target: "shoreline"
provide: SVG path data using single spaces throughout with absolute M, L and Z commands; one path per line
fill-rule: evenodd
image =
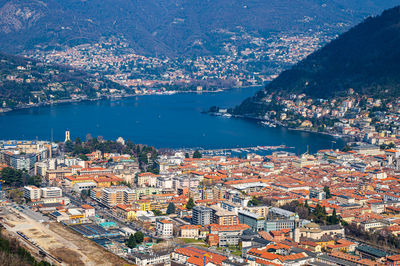
M 317 131 L 309 130 L 305 128 L 294 128 L 290 127 L 282 122 L 269 119 L 269 120 L 263 118 L 245 115 L 232 115 L 231 113 L 231 116 L 226 118 L 237 118 L 241 119 L 254 120 L 258 122 L 261 121 L 266 121 L 274 123 L 278 126 L 286 129 L 292 131 L 320 134 L 330 136 L 336 139 L 339 139 L 346 142 L 346 138 L 352 139 L 351 138 L 351 136 L 343 135 L 342 135 L 337 132 L 321 132 Z M 223 117 L 223 115 L 221 114 L 205 111 L 204 113 L 215 116 L 219 116 Z
M 155 95 L 166 96 L 177 94 L 190 93 L 202 94 L 203 93 L 218 93 L 235 89 L 240 89 L 260 87 L 260 88 L 264 85 L 250 85 L 252 86 L 247 86 L 226 88 L 214 90 L 205 90 L 199 91 L 195 90 L 175 91 L 168 91 L 162 92 L 148 93 L 130 94 L 106 95 L 94 98 L 90 98 L 66 99 L 49 102 L 44 102 L 32 104 L 26 104 L 14 107 L 0 107 L 0 115 L 9 113 L 14 111 L 33 108 L 64 104 L 78 103 L 85 102 L 91 102 L 103 100 L 111 100 L 124 99 L 133 97 L 144 96 L 151 96 Z

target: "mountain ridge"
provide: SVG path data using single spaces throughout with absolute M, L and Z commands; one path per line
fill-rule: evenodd
M 400 43 L 400 6 L 384 11 L 381 15 L 368 18 L 298 63 L 290 69 L 285 71 L 268 85 L 265 91 L 303 93 L 313 97 L 329 98 L 351 88 L 362 94 L 373 96 L 377 93 L 381 93 L 384 88 L 386 92 L 395 96 L 400 96 L 400 91 L 398 87 L 400 83 L 400 63 L 400 53 L 397 48 Z
M 83 1 L 77 0 L 66 1 L 50 0 L 37 1 L 19 0 L 0 0 L 0 43 L 5 51 L 11 53 L 18 53 L 23 50 L 36 48 L 51 49 L 67 44 L 71 45 L 96 40 L 103 36 L 114 35 L 121 35 L 127 39 L 136 51 L 146 54 L 183 55 L 204 54 L 213 53 L 221 43 L 215 43 L 215 37 L 214 32 L 219 29 L 231 29 L 237 27 L 244 27 L 250 31 L 298 30 L 302 31 L 310 29 L 316 30 L 320 27 L 327 27 L 342 23 L 351 25 L 362 18 L 384 8 L 393 6 L 396 1 L 392 0 L 358 0 L 354 1 L 338 0 L 273 0 L 269 1 L 259 0 L 223 0 L 217 1 L 205 0 L 150 0 L 146 1 L 100 0 Z

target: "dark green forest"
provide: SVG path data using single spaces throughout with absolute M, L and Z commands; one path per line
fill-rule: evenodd
M 279 94 L 304 93 L 314 98 L 329 98 L 341 95 L 351 88 L 356 92 L 363 95 L 383 97 L 400 97 L 400 49 L 400 7 L 396 7 L 383 12 L 380 16 L 368 18 L 361 23 L 340 36 L 296 65 L 291 69 L 284 72 L 266 87 L 267 93 L 275 92 Z

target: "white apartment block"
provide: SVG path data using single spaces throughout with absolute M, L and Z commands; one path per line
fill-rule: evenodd
M 25 186 L 24 189 L 24 197 L 32 201 L 39 200 L 41 197 L 41 190 L 35 186 Z
M 41 194 L 42 198 L 57 198 L 62 197 L 62 192 L 61 188 L 55 187 L 44 187 L 46 188 L 41 188 Z
M 164 219 L 162 220 L 157 220 L 156 223 L 156 232 L 158 236 L 165 237 L 165 238 L 172 237 L 173 235 L 173 224 L 171 221 Z

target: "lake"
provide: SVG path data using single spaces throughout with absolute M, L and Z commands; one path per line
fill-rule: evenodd
M 52 131 L 55 140 L 64 140 L 65 130 L 70 130 L 72 139 L 79 137 L 83 140 L 88 132 L 93 136 L 101 135 L 105 139 L 116 140 L 119 136 L 131 140 L 135 143 L 147 144 L 160 148 L 189 148 L 193 147 L 212 148 L 232 148 L 241 147 L 279 145 L 283 144 L 295 147 L 292 151 L 298 153 L 306 151 L 308 144 L 311 152 L 326 148 L 339 148 L 343 146 L 343 141 L 334 139 L 330 136 L 313 133 L 293 131 L 281 127 L 269 128 L 250 120 L 212 116 L 200 112 L 214 105 L 222 107 L 231 107 L 237 105 L 247 97 L 251 96 L 260 88 L 237 88 L 218 93 L 185 93 L 170 95 L 151 95 L 134 97 L 115 100 L 105 100 L 39 107 L 14 111 L 0 115 L 0 139 L 29 139 L 50 140 Z M 337 143 L 332 143 L 333 139 Z

